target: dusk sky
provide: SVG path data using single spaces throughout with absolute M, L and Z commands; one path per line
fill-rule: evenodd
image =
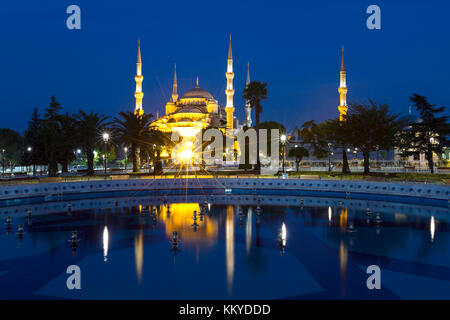
M 143 107 L 146 112 L 163 115 L 172 90 L 173 66 L 177 62 L 179 96 L 194 86 L 198 75 L 200 87 L 210 92 L 221 105 L 225 104 L 225 76 L 229 34 L 232 34 L 236 115 L 242 124 L 244 118 L 242 91 L 245 85 L 247 61 L 250 61 L 251 79 L 268 83 L 268 100 L 263 103 L 262 121 L 280 121 L 290 130 L 308 120 L 322 121 L 337 116 L 339 73 L 342 44 L 345 48 L 349 103 L 369 98 L 389 104 L 394 112 L 406 114 L 410 105 L 408 97 L 413 93 L 426 95 L 433 104 L 450 106 L 450 26 L 448 19 L 450 4 L 445 1 L 402 0 L 376 1 L 347 0 L 307 1 L 133 1 L 54 1 L 28 1 L 2 1 L 0 8 L 1 47 L 0 54 L 0 104 L 2 112 L 0 126 L 23 132 L 35 106 L 42 115 L 54 93 L 66 112 L 93 111 L 113 116 L 123 110 L 134 110 L 134 100 L 137 42 L 140 37 L 143 63 Z M 81 7 L 81 30 L 68 30 L 66 26 L 66 9 L 71 3 Z M 374 3 L 381 8 L 381 30 L 367 30 L 366 25 L 366 8 Z

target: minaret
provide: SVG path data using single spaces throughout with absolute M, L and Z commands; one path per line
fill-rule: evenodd
M 176 68 L 176 64 L 175 62 L 174 72 L 173 89 L 172 96 L 172 100 L 174 103 L 176 102 L 178 98 L 177 87 L 177 77 Z
M 234 76 L 233 67 L 232 50 L 231 43 L 231 35 L 230 33 L 230 38 L 228 55 L 227 66 L 227 70 L 226 74 L 227 84 L 226 90 L 225 92 L 227 97 L 227 101 L 225 109 L 227 117 L 227 129 L 233 129 L 233 114 L 235 109 L 233 103 L 234 90 L 233 85 L 233 80 Z
M 251 111 L 251 107 L 249 101 L 246 101 L 245 110 L 246 117 L 245 124 L 247 127 L 251 127 L 252 125 Z M 247 77 L 246 84 L 246 88 L 249 84 L 250 82 L 249 65 L 249 61 L 248 63 Z
M 342 47 L 342 56 L 340 74 L 340 85 L 338 89 L 338 90 L 340 97 L 340 104 L 338 107 L 339 112 L 340 116 L 340 121 L 342 121 L 347 112 L 348 108 L 346 99 L 347 91 L 348 91 L 346 83 L 346 74 L 344 60 L 344 47 Z
M 136 65 L 137 67 L 135 79 L 136 83 L 136 87 L 135 98 L 136 99 L 135 114 L 140 115 L 138 116 L 143 115 L 144 111 L 142 107 L 142 100 L 143 96 L 142 87 L 143 78 L 142 71 L 142 64 L 140 48 L 140 41 L 138 38 L 138 48 L 137 61 Z

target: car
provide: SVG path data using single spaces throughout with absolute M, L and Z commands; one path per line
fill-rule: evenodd
M 78 170 L 86 170 L 88 169 L 87 166 L 81 165 L 74 165 L 70 170 L 70 172 L 78 172 Z

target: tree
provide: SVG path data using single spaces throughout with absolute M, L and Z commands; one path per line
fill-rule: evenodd
M 58 159 L 62 166 L 62 172 L 68 172 L 68 164 L 75 159 L 74 150 L 76 146 L 77 142 L 76 133 L 76 120 L 67 113 L 60 116 L 59 119 L 60 132 L 59 136 Z
M 173 147 L 175 143 L 171 139 L 171 134 L 162 132 L 157 130 L 151 129 L 150 131 L 149 144 L 151 147 L 153 159 L 154 167 L 154 174 L 158 174 L 162 173 L 162 168 L 163 170 L 161 159 L 161 151 L 165 148 L 167 148 L 169 152 Z
M 329 141 L 328 126 L 326 122 L 320 123 L 318 124 L 313 120 L 304 123 L 299 131 L 299 135 L 302 139 L 302 144 L 309 146 L 312 150 L 312 154 L 315 158 L 319 159 L 323 159 L 329 156 L 329 149 L 328 145 Z
M 49 106 L 46 110 L 42 123 L 42 127 L 40 133 L 40 138 L 43 143 L 44 147 L 45 156 L 48 161 L 48 176 L 56 176 L 58 171 L 58 150 L 60 138 L 60 128 L 59 124 L 60 116 L 61 104 L 56 101 L 55 94 L 51 98 L 51 102 Z
M 267 84 L 259 81 L 251 81 L 246 87 L 243 92 L 243 99 L 248 102 L 251 108 L 255 110 L 255 124 L 257 128 L 260 122 L 260 115 L 263 110 L 261 103 L 262 100 L 267 100 Z M 257 135 L 257 163 L 255 167 L 255 170 L 259 171 L 261 167 L 259 157 L 259 135 Z
M 410 123 L 407 130 L 405 130 L 398 136 L 397 145 L 401 151 L 401 155 L 405 157 L 412 155 L 418 155 L 424 152 L 430 171 L 434 173 L 433 153 L 440 155 L 443 151 L 443 149 L 448 143 L 447 137 L 450 133 L 450 126 L 447 122 L 447 116 L 437 116 L 445 110 L 445 107 L 437 107 L 429 103 L 425 97 L 417 94 L 413 94 L 410 99 L 414 104 L 415 109 L 419 112 L 421 119 L 416 122 Z
M 22 156 L 23 150 L 23 139 L 21 135 L 17 132 L 10 129 L 3 128 L 5 129 L 0 129 L 0 152 L 3 175 L 7 166 L 11 167 L 10 168 L 12 173 L 16 164 L 20 162 Z
M 309 156 L 309 152 L 306 148 L 302 147 L 295 147 L 291 149 L 290 148 L 288 155 L 288 157 L 291 157 L 295 158 L 296 166 L 296 170 L 298 173 L 299 169 L 299 165 L 303 157 L 307 157 Z
M 101 143 L 101 135 L 104 130 L 107 129 L 110 123 L 107 121 L 109 117 L 95 113 L 91 112 L 88 114 L 80 110 L 74 117 L 76 124 L 77 140 L 83 151 L 87 160 L 88 175 L 94 175 L 94 151 L 97 146 Z
M 364 158 L 364 174 L 370 174 L 370 152 L 377 150 L 387 150 L 393 147 L 395 143 L 397 134 L 405 123 L 398 119 L 398 115 L 391 114 L 386 104 L 378 105 L 370 99 L 368 103 L 358 104 L 351 104 L 344 121 L 340 123 L 339 119 L 332 120 L 329 124 L 330 125 L 329 132 L 332 132 L 335 140 L 342 145 L 350 145 L 361 150 Z
M 150 135 L 150 125 L 153 114 L 148 114 L 138 115 L 133 112 L 128 111 L 126 112 L 119 112 L 119 118 L 115 117 L 114 119 L 113 132 L 116 139 L 121 143 L 125 145 L 130 145 L 131 153 L 133 160 L 133 172 L 140 172 L 140 159 L 141 147 L 149 145 Z
M 24 134 L 24 145 L 25 151 L 23 154 L 23 163 L 27 165 L 33 165 L 33 175 L 37 174 L 36 173 L 36 165 L 40 165 L 46 163 L 44 146 L 41 139 L 42 121 L 39 115 L 37 107 L 36 109 L 35 107 L 32 116 L 28 123 L 28 127 Z M 31 151 L 27 150 L 31 147 Z

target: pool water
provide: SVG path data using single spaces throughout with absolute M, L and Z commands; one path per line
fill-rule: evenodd
M 71 209 L 51 210 L 51 205 L 32 208 L 21 207 L 19 211 L 27 214 L 8 214 L 12 219 L 11 229 L 7 231 L 4 222 L 7 215 L 1 213 L 0 250 L 0 299 L 450 299 L 450 260 L 449 209 L 444 208 L 398 205 L 374 201 L 349 204 L 345 201 L 326 199 L 319 204 L 302 198 L 299 204 L 282 206 L 254 197 L 246 201 L 232 200 L 227 203 L 215 197 L 186 197 L 169 198 L 122 199 L 99 202 L 90 199 L 83 210 L 75 201 Z M 81 289 L 69 290 L 66 283 L 69 275 L 66 271 L 69 265 L 78 265 L 81 271 Z M 370 275 L 366 272 L 369 265 L 379 266 L 381 273 L 381 289 L 368 290 L 366 282 Z M 69 238 L 75 229 L 79 238 L 76 248 L 72 248 Z M 177 232 L 179 244 L 175 249 L 172 245 L 173 232 Z M 18 238 L 17 227 L 23 223 L 25 231 L 22 238 Z

